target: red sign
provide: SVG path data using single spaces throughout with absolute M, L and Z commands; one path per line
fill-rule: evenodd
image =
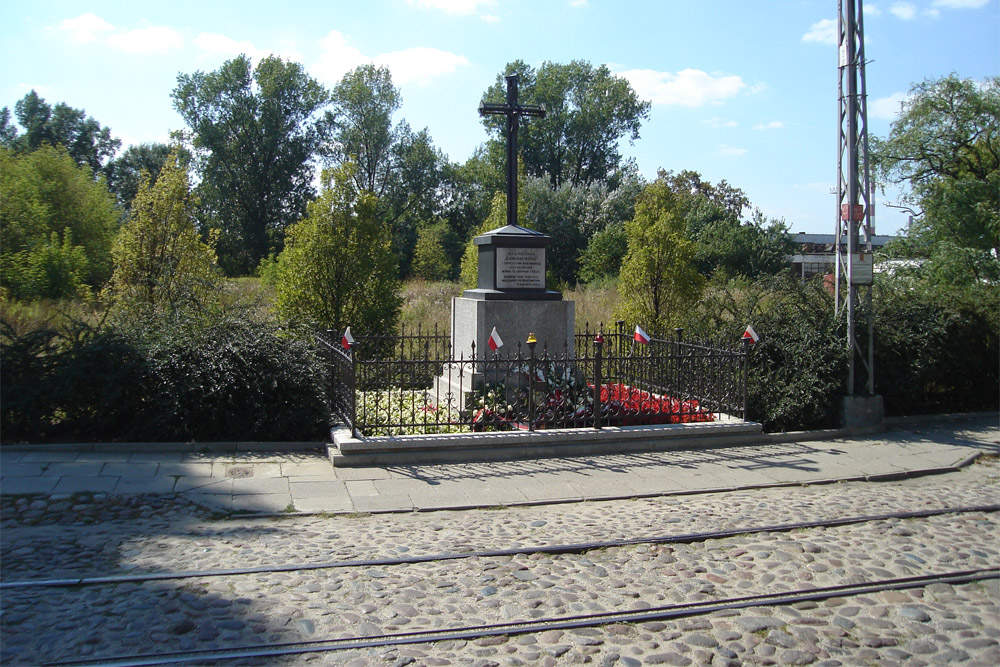
M 865 217 L 865 207 L 862 205 L 854 205 L 853 210 L 853 214 L 850 218 L 852 221 L 857 222 L 863 221 Z M 841 218 L 845 221 L 849 220 L 849 213 L 852 207 L 848 204 L 842 204 L 841 209 Z

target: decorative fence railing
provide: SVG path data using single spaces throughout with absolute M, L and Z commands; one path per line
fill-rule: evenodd
M 620 321 L 611 334 L 586 331 L 575 335 L 574 350 L 536 349 L 536 344 L 516 344 L 485 355 L 452 356 L 450 337 L 435 330 L 391 336 L 358 337 L 350 351 L 343 348 L 333 331 L 317 335 L 328 369 L 328 391 L 336 418 L 351 428 L 353 434 L 368 436 L 631 425 L 697 422 L 724 418 L 745 419 L 747 371 L 747 348 L 739 343 L 732 347 L 685 342 L 679 329 L 672 338 L 654 337 L 643 346 Z

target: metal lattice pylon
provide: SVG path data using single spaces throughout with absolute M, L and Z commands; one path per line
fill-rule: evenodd
M 846 319 L 847 339 L 850 355 L 847 395 L 874 395 L 872 291 L 873 278 L 872 265 L 873 210 L 874 204 L 869 163 L 862 0 L 839 0 L 839 100 L 838 203 L 835 239 L 835 286 L 836 314 L 839 321 Z

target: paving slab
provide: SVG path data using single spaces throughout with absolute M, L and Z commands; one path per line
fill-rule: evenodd
M 89 476 L 60 476 L 57 483 L 51 493 L 64 494 L 87 493 L 107 493 L 113 491 L 119 480 L 117 477 L 102 477 L 95 475 Z
M 167 477 L 152 476 L 126 477 L 118 477 L 118 481 L 113 489 L 113 493 L 121 495 L 157 495 L 173 493 L 175 489 L 176 482 L 173 478 Z
M 34 463 L 24 463 L 16 462 L 6 463 L 1 464 L 2 475 L 5 479 L 9 477 L 30 477 L 42 475 L 48 464 L 38 462 Z
M 51 495 L 60 479 L 56 477 L 50 477 L 33 476 L 29 477 L 5 477 L 0 480 L 0 495 Z
M 133 463 L 105 463 L 101 469 L 99 474 L 103 476 L 116 476 L 121 477 L 123 476 L 143 478 L 157 476 L 159 464 L 154 462 L 139 463 L 135 462 Z

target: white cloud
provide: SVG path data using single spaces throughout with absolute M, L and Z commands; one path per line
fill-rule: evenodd
M 480 6 L 487 7 L 495 5 L 495 0 L 407 0 L 409 5 L 424 9 L 430 9 L 442 11 L 449 14 L 462 15 L 469 15 L 479 11 Z
M 586 7 L 588 4 L 588 0 L 569 0 L 569 4 L 571 7 L 578 8 Z
M 501 18 L 495 15 L 489 14 L 480 15 L 480 19 L 484 22 L 489 23 L 496 23 L 501 21 Z
M 174 28 L 167 26 L 148 26 L 131 30 L 121 30 L 93 13 L 86 13 L 77 17 L 61 21 L 57 29 L 67 34 L 70 41 L 76 44 L 102 42 L 111 47 L 131 54 L 150 53 L 161 53 L 182 48 L 184 43 L 183 35 Z
M 106 41 L 108 45 L 126 52 L 134 54 L 145 53 L 164 53 L 168 51 L 182 48 L 184 43 L 183 35 L 175 29 L 165 26 L 152 26 L 119 33 L 109 36 Z
M 310 68 L 311 71 L 315 71 L 318 79 L 331 83 L 339 82 L 343 75 L 362 64 L 373 61 L 367 57 L 357 48 L 349 45 L 346 38 L 338 31 L 334 30 L 329 33 L 320 42 L 322 51 L 316 66 Z
M 871 118 L 875 118 L 889 120 L 895 120 L 899 114 L 901 109 L 901 104 L 909 98 L 906 93 L 897 92 L 889 96 L 876 99 L 868 104 L 868 114 Z
M 716 117 L 701 120 L 701 123 L 714 128 L 722 128 L 737 127 L 738 123 L 734 120 Z
M 674 105 L 696 107 L 706 104 L 718 104 L 724 99 L 738 94 L 746 85 L 739 76 L 711 75 L 703 71 L 694 69 L 686 69 L 676 73 L 647 70 L 627 70 L 619 73 L 628 80 L 641 99 L 649 100 L 655 105 Z
M 374 57 L 367 56 L 357 48 L 351 45 L 346 37 L 338 31 L 331 31 L 320 43 L 322 52 L 316 65 L 310 67 L 310 71 L 315 71 L 317 78 L 328 83 L 338 83 L 345 74 L 363 64 L 372 63 L 390 68 L 395 85 L 410 83 L 426 85 L 435 77 L 453 72 L 458 68 L 469 64 L 467 59 L 463 56 L 437 49 L 426 47 L 416 47 L 399 51 L 385 53 Z
M 437 49 L 425 47 L 417 47 L 400 51 L 387 53 L 377 56 L 373 61 L 378 65 L 386 65 L 392 73 L 394 84 L 399 85 L 412 82 L 422 85 L 427 85 L 436 76 L 453 72 L 459 67 L 469 64 L 467 59 L 463 56 Z
M 823 19 L 811 25 L 809 30 L 803 35 L 802 40 L 805 42 L 813 42 L 835 46 L 839 43 L 838 24 L 838 20 L 828 19 Z
M 68 33 L 70 40 L 76 43 L 87 43 L 97 41 L 106 33 L 111 32 L 115 29 L 110 23 L 92 13 L 86 13 L 77 17 L 61 21 L 58 28 Z
M 864 15 L 867 17 L 877 17 L 882 15 L 881 9 L 876 5 L 866 5 L 863 9 Z
M 976 9 L 985 6 L 990 0 L 933 0 L 932 5 L 936 7 L 942 7 L 950 9 Z
M 195 38 L 194 43 L 197 47 L 210 54 L 231 58 L 242 54 L 246 54 L 252 58 L 258 55 L 258 50 L 250 41 L 238 41 L 224 35 L 216 33 L 206 33 L 202 32 Z
M 723 144 L 719 144 L 717 151 L 718 153 L 724 156 L 731 157 L 737 157 L 745 155 L 747 152 L 746 148 L 733 147 Z
M 772 122 L 758 124 L 753 127 L 754 130 L 759 130 L 780 129 L 784 128 L 784 123 L 780 121 L 770 121 Z
M 917 12 L 916 6 L 911 3 L 905 2 L 896 2 L 890 8 L 890 13 L 903 20 L 912 20 L 916 18 Z

